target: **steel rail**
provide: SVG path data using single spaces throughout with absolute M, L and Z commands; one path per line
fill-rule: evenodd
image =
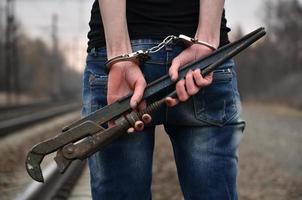
M 25 115 L 19 117 L 6 120 L 0 122 L 0 137 L 3 137 L 14 131 L 18 130 L 45 120 L 64 114 L 73 110 L 79 109 L 80 105 L 77 103 L 70 103 L 72 104 L 58 106 L 54 108 L 49 109 L 45 109 L 36 113 L 29 114 Z
M 75 101 L 71 99 L 63 99 L 59 101 L 52 101 L 48 100 L 38 101 L 28 103 L 12 104 L 4 105 L 0 105 L 0 113 L 4 112 L 19 111 L 17 110 L 30 109 L 43 108 L 49 106 L 56 106 L 68 103 L 72 103 Z
M 45 183 L 40 183 L 33 180 L 25 189 L 25 190 L 18 195 L 15 200 L 44 200 L 63 199 L 67 199 L 71 191 L 76 184 L 81 175 L 86 164 L 86 162 L 77 160 L 77 161 L 71 164 L 70 169 L 66 173 L 60 174 L 57 168 L 55 163 L 53 162 L 48 165 L 45 170 Z

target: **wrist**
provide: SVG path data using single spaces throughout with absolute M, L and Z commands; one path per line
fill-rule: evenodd
M 194 44 L 196 44 L 204 47 L 210 50 L 210 51 L 214 51 L 217 50 L 217 47 L 207 42 L 201 40 L 195 39 L 194 40 Z
M 115 57 L 122 55 L 131 53 L 132 51 L 132 49 L 129 37 L 124 35 L 122 36 L 117 37 L 117 39 L 113 39 L 112 37 L 106 38 L 107 58 L 108 60 Z
M 118 56 L 120 57 L 115 57 L 110 60 L 109 60 L 105 63 L 108 74 L 109 73 L 111 68 L 116 67 L 124 68 L 125 67 L 129 68 L 129 66 L 139 66 L 139 62 L 138 64 L 137 60 L 133 59 L 125 59 L 121 57 L 123 56 Z
M 132 52 L 134 53 L 120 55 L 116 57 L 114 57 L 108 60 L 105 64 L 106 67 L 108 72 L 110 71 L 111 66 L 115 64 L 116 63 L 123 61 L 130 61 L 137 66 L 139 66 L 140 62 L 142 62 L 150 59 L 149 54 L 145 52 L 142 50 L 138 50 L 140 51 Z
M 126 45 L 119 45 L 121 46 L 113 45 L 107 45 L 107 59 L 109 60 L 115 57 L 119 57 L 117 56 L 128 54 L 132 52 L 132 49 L 130 43 L 129 45 L 125 44 Z
M 212 49 L 202 45 L 198 44 L 193 44 L 191 47 L 192 49 L 195 53 L 195 59 L 198 59 L 207 55 L 211 54 L 214 50 L 212 50 Z
M 196 39 L 200 41 L 204 42 L 208 44 L 216 49 L 219 47 L 220 39 L 220 33 L 218 30 L 218 33 L 209 33 L 197 32 L 195 36 L 195 40 Z
M 128 70 L 132 70 L 134 68 L 138 67 L 136 63 L 131 61 L 121 61 L 117 62 L 111 65 L 110 69 L 107 68 L 107 74 L 111 74 L 112 72 L 114 73 L 118 72 L 119 73 L 123 73 Z

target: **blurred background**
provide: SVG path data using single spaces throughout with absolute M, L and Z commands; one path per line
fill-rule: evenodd
M 26 189 L 31 182 L 24 169 L 23 164 L 26 153 L 31 146 L 46 138 L 52 137 L 65 125 L 79 118 L 81 87 L 81 78 L 85 64 L 87 41 L 88 23 L 93 0 L 0 0 L 0 156 L 0 199 L 12 199 Z M 302 0 L 255 0 L 251 1 L 227 0 L 225 4 L 228 25 L 232 30 L 229 37 L 233 41 L 261 26 L 265 27 L 268 33 L 266 38 L 236 57 L 239 86 L 243 103 L 243 117 L 248 123 L 240 149 L 239 173 L 238 184 L 240 198 L 249 200 L 268 199 L 291 199 L 298 200 L 302 199 L 302 110 Z M 155 152 L 153 190 L 154 200 L 182 199 L 170 143 L 160 126 L 157 130 L 157 144 Z M 68 191 L 71 195 L 68 199 L 90 199 L 87 170 L 86 167 L 75 189 Z

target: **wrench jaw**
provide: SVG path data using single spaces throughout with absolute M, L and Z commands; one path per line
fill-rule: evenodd
M 42 172 L 40 165 L 44 157 L 44 155 L 38 154 L 32 151 L 30 151 L 27 156 L 26 161 L 26 169 L 28 173 L 31 177 L 33 179 L 39 182 L 44 182 L 44 180 Z

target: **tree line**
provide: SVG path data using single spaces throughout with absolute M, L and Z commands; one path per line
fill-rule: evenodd
M 240 54 L 236 59 L 238 67 L 238 75 L 239 87 L 243 100 L 263 101 L 277 103 L 282 103 L 297 107 L 302 108 L 302 19 L 302 7 L 298 0 L 270 0 L 264 2 L 263 9 L 263 21 L 268 33 L 265 39 L 256 45 Z M 72 96 L 80 94 L 81 82 L 81 78 L 79 74 L 69 69 L 61 52 L 53 53 L 43 40 L 39 39 L 31 39 L 24 34 L 20 34 L 18 48 L 20 62 L 19 72 L 20 92 L 39 97 L 44 96 L 52 97 L 61 96 Z M 5 90 L 5 65 L 3 61 L 4 49 L 0 47 L 0 92 Z M 239 28 L 236 33 L 237 38 L 243 36 Z M 54 78 L 54 73 L 60 72 L 60 78 Z M 0 44 L 3 48 L 4 37 L 0 37 Z M 4 34 L 4 29 L 0 24 L 0 34 Z M 54 87 L 59 87 L 59 91 L 54 91 Z M 59 83 L 54 85 L 54 81 Z
M 53 100 L 76 97 L 80 95 L 81 85 L 81 75 L 77 72 L 73 70 L 68 66 L 65 58 L 61 50 L 59 48 L 56 53 L 43 40 L 38 38 L 34 39 L 31 38 L 26 34 L 18 30 L 18 39 L 16 57 L 13 59 L 18 59 L 18 70 L 15 75 L 18 80 L 18 93 L 27 95 L 36 98 L 47 98 Z M 6 80 L 8 75 L 5 60 L 6 53 L 5 48 L 5 29 L 2 24 L 0 27 L 0 33 L 1 37 L 0 44 L 0 92 L 5 93 L 7 89 L 7 82 Z M 15 93 L 16 88 L 12 88 Z
M 240 54 L 237 58 L 239 87 L 243 100 L 263 101 L 273 103 L 281 103 L 296 107 L 302 108 L 302 33 L 302 4 L 297 0 L 284 0 L 272 1 L 265 1 L 263 12 L 263 19 L 267 32 L 266 38 L 252 48 Z M 243 36 L 239 28 L 236 33 L 237 37 Z

